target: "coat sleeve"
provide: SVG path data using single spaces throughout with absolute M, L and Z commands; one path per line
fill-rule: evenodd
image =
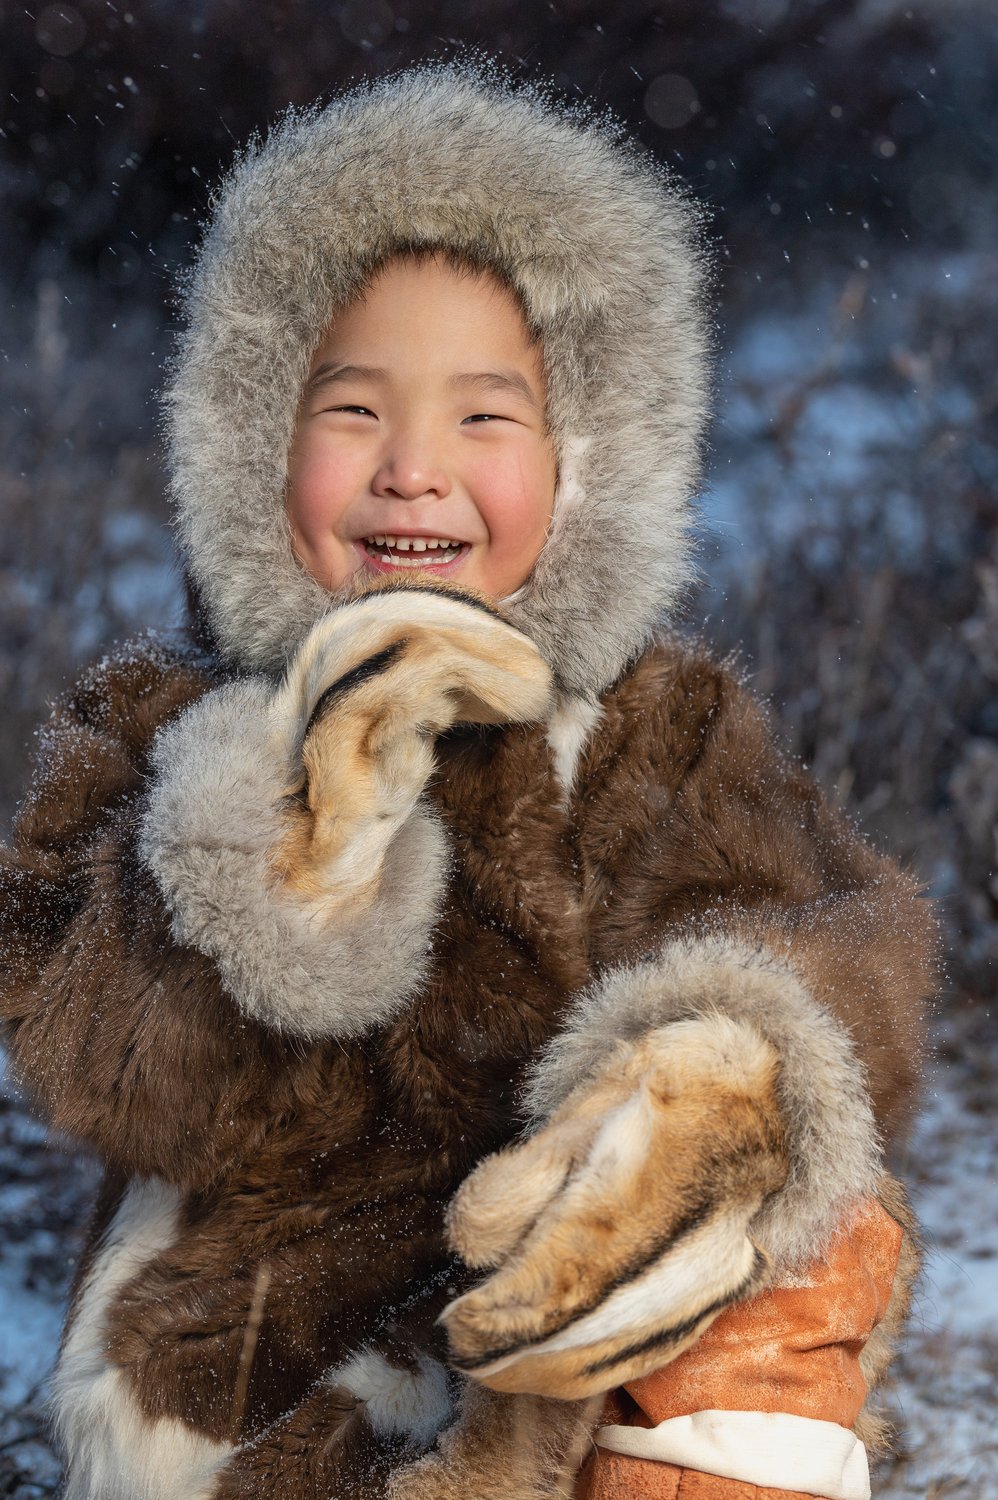
M 267 685 L 259 678 L 219 684 L 206 667 L 148 641 L 103 662 L 57 706 L 43 731 L 33 781 L 0 862 L 3 966 L 0 1015 L 13 1073 L 57 1129 L 95 1146 L 112 1166 L 196 1186 L 207 1182 L 232 1152 L 249 1150 L 277 1115 L 295 1108 L 301 1092 L 317 1087 L 315 1054 L 301 1039 L 358 1029 L 365 1000 L 378 1017 L 401 1003 L 419 981 L 443 867 L 442 836 L 419 821 L 388 851 L 381 885 L 363 920 L 325 924 L 268 885 L 267 854 L 284 788 L 266 727 Z M 378 904 L 386 904 L 393 945 L 378 928 Z M 172 902 L 171 882 L 189 895 L 185 906 Z M 415 891 L 407 907 L 397 888 L 411 881 Z
M 240 678 L 203 697 L 158 735 L 151 755 L 153 777 L 142 822 L 140 850 L 172 914 L 173 936 L 212 958 L 242 1012 L 276 1031 L 311 1041 L 361 1035 L 393 1019 L 422 983 L 445 882 L 448 849 L 441 823 L 422 798 L 434 769 L 436 737 L 457 723 L 529 722 L 547 710 L 551 673 L 533 645 L 487 606 L 443 591 L 416 587 L 368 590 L 315 622 L 276 684 L 259 677 Z
M 730 671 L 695 653 L 658 658 L 631 690 L 636 702 L 608 706 L 607 743 L 614 743 L 614 714 L 629 728 L 628 756 L 608 755 L 602 781 L 595 784 L 584 847 L 593 875 L 593 908 L 606 914 L 593 928 L 602 976 L 573 1004 L 563 1028 L 536 1069 L 528 1103 L 536 1119 L 544 1119 L 585 1079 L 595 1077 L 617 1042 L 669 1031 L 674 1023 L 723 1016 L 776 1050 L 778 1092 L 791 1167 L 784 1187 L 766 1199 L 751 1234 L 776 1264 L 806 1260 L 820 1249 L 850 1204 L 875 1190 L 883 1143 L 891 1143 L 910 1115 L 920 1066 L 924 1004 L 934 985 L 936 924 L 915 880 L 860 839 L 846 818 L 830 807 L 811 778 L 777 749 L 763 711 Z M 609 806 L 635 808 L 614 840 L 599 839 L 601 798 Z M 643 771 L 639 797 L 621 783 L 621 763 L 633 780 L 635 763 Z

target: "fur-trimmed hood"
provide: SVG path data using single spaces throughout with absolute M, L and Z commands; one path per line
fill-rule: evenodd
M 706 339 L 701 301 L 703 262 L 696 212 L 651 160 L 606 123 L 560 107 L 536 87 L 520 87 L 482 68 L 450 65 L 419 68 L 360 87 L 322 108 L 293 112 L 240 158 L 222 189 L 185 297 L 187 322 L 167 395 L 173 497 L 186 562 L 213 638 L 226 659 L 249 670 L 280 671 L 331 598 L 294 561 L 283 503 L 289 446 L 309 361 L 328 322 L 362 285 L 371 268 L 397 248 L 434 245 L 483 260 L 515 286 L 542 341 L 548 373 L 550 419 L 559 457 L 559 481 L 551 534 L 528 581 L 503 607 L 508 618 L 537 643 L 564 688 L 587 697 L 603 691 L 642 648 L 689 578 L 688 530 L 707 395 Z

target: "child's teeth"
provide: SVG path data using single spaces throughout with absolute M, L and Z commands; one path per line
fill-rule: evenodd
M 424 567 L 428 565 L 440 565 L 453 560 L 463 546 L 461 542 L 440 538 L 397 537 L 387 534 L 374 534 L 363 539 L 367 548 L 386 547 L 393 550 L 380 553 L 380 561 L 402 568 Z M 410 552 L 422 554 L 430 552 L 437 554 L 433 557 L 402 557 L 397 554 Z

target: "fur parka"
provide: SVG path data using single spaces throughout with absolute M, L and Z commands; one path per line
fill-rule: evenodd
M 287 120 L 240 161 L 222 192 L 187 296 L 188 324 L 169 392 L 175 504 L 198 616 L 192 630 L 143 638 L 92 668 L 55 708 L 1 870 L 4 1034 L 14 1068 L 55 1128 L 96 1148 L 108 1168 L 54 1383 L 71 1500 L 260 1496 L 534 1497 L 559 1493 L 593 1426 L 592 1398 L 679 1355 L 721 1310 L 823 1251 L 854 1204 L 884 1193 L 882 1153 L 911 1115 L 934 931 L 913 879 L 866 846 L 781 751 L 738 675 L 662 625 L 689 572 L 685 541 L 705 400 L 700 257 L 693 213 L 657 169 L 599 122 L 566 113 L 535 92 L 453 66 L 404 74 Z M 386 255 L 428 244 L 473 257 L 514 286 L 544 347 L 560 476 L 551 535 L 527 584 L 497 605 L 422 584 L 330 598 L 293 561 L 282 501 L 294 412 L 318 335 Z

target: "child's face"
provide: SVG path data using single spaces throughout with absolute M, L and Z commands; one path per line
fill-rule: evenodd
M 314 356 L 290 454 L 287 506 L 297 559 L 322 586 L 335 590 L 361 569 L 376 576 L 419 568 L 502 599 L 525 581 L 542 547 L 552 515 L 557 465 L 545 418 L 546 387 L 540 351 L 529 340 L 523 316 L 513 297 L 491 277 L 460 274 L 444 261 L 392 262 L 382 269 L 364 295 L 338 316 Z

